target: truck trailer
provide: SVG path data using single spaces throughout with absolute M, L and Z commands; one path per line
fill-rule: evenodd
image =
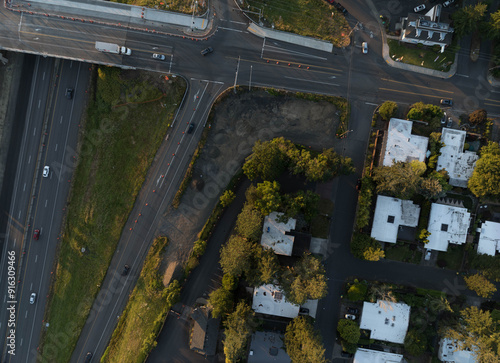
M 131 49 L 123 46 L 120 47 L 119 45 L 111 43 L 102 42 L 96 41 L 95 46 L 96 50 L 103 52 L 117 54 L 127 55 L 131 55 Z

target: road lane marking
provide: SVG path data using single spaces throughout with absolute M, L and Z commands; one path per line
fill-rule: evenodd
M 486 100 L 494 102 L 496 102 L 500 103 L 500 100 L 488 99 L 487 97 Z
M 26 183 L 24 183 L 23 192 L 26 190 Z
M 228 30 L 243 33 L 241 32 L 245 32 L 244 31 L 231 28 L 228 28 L 219 26 L 218 29 Z
M 484 103 L 485 105 L 489 105 L 493 106 L 500 107 L 500 104 L 494 104 L 488 103 Z
M 35 264 L 37 262 L 38 256 L 37 254 L 35 257 Z
M 449 93 L 453 94 L 454 92 L 452 91 L 442 90 L 431 87 L 418 85 L 411 83 L 403 82 L 390 79 L 382 78 L 381 79 L 381 80 L 395 83 L 402 84 L 414 87 L 423 88 L 429 89 L 442 92 Z
M 425 96 L 435 98 L 442 98 L 442 96 L 433 95 L 418 93 L 413 92 L 405 91 L 400 90 L 383 88 L 379 88 L 379 90 L 382 90 L 396 92 L 410 94 L 414 95 Z
M 305 57 L 318 59 L 323 60 L 327 60 L 327 58 L 325 57 L 316 56 L 301 52 L 285 49 L 281 47 L 269 46 L 266 47 L 272 49 L 273 49 L 273 51 L 280 53 L 290 53 L 300 55 Z
M 28 164 L 30 164 L 31 158 L 31 154 L 28 159 Z
M 42 80 L 46 79 L 45 78 L 45 72 L 43 72 L 43 75 Z
M 48 201 L 47 199 L 45 202 L 45 207 L 47 207 Z
M 364 103 L 368 105 L 378 106 L 378 104 L 367 102 Z
M 316 81 L 305 79 L 298 78 L 285 76 L 284 78 L 289 79 L 295 80 L 308 82 L 312 83 L 323 84 L 333 86 L 340 86 L 339 84 L 324 82 Z
M 36 126 L 33 130 L 33 136 L 37 135 L 36 134 Z
M 60 124 L 62 124 L 63 118 L 62 114 L 61 116 L 60 120 Z
M 21 210 L 19 210 L 18 217 L 19 220 L 21 215 Z
M 39 99 L 38 108 L 40 108 L 41 104 L 41 99 Z
M 33 288 L 33 283 L 31 283 L 30 286 L 30 292 Z
M 55 145 L 55 150 L 53 151 L 57 151 L 58 147 L 58 144 Z

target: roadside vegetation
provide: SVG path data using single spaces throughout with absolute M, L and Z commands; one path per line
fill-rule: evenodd
M 189 15 L 193 14 L 193 8 L 196 3 L 195 16 L 202 14 L 206 11 L 208 2 L 201 0 L 195 3 L 191 0 L 171 0 L 167 1 L 163 0 L 110 0 L 110 1 L 132 5 L 162 10 L 182 13 L 189 14 Z
M 164 251 L 167 245 L 167 237 L 158 237 L 153 243 L 144 262 L 143 267 L 136 285 L 122 314 L 101 361 L 106 362 L 144 362 L 147 356 L 156 345 L 156 338 L 173 304 L 177 302 L 180 292 L 179 281 L 173 280 L 167 288 L 163 285 L 160 268 Z
M 108 67 L 99 67 L 95 72 L 91 93 L 91 99 L 80 140 L 80 148 L 66 215 L 58 256 L 58 262 L 54 275 L 44 320 L 51 325 L 43 332 L 41 343 L 41 353 L 46 361 L 68 361 L 80 334 L 105 275 L 126 221 L 131 211 L 148 169 L 168 129 L 176 107 L 182 97 L 185 87 L 178 77 L 173 83 L 155 83 L 159 78 L 142 72 L 128 72 Z M 67 338 L 67 344 L 59 345 L 61 333 Z

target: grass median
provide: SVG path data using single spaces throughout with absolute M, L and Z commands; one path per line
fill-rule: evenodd
M 57 362 L 68 362 L 71 355 L 105 275 L 126 221 L 133 207 L 137 195 L 142 186 L 148 169 L 168 129 L 186 86 L 180 78 L 167 82 L 159 79 L 156 73 L 122 71 L 116 68 L 100 67 L 92 83 L 90 104 L 79 144 L 78 162 L 73 177 L 73 183 L 69 199 L 63 232 L 58 253 L 58 259 L 44 320 L 51 325 L 43 331 L 40 347 L 44 361 Z

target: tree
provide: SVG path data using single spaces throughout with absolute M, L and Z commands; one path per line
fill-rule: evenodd
M 238 279 L 232 275 L 228 274 L 224 274 L 222 280 L 222 287 L 227 290 L 229 291 L 233 291 L 236 287 L 238 283 Z
M 327 361 L 324 356 L 325 353 L 319 333 L 315 331 L 309 319 L 303 316 L 299 316 L 291 321 L 287 326 L 285 334 L 285 343 L 286 351 L 293 363 L 326 363 Z
M 403 162 L 397 162 L 390 166 L 382 166 L 375 168 L 373 178 L 377 185 L 376 189 L 378 193 L 387 193 L 401 199 L 409 199 L 419 190 L 422 179 L 422 175 L 425 171 L 426 168 L 425 163 L 418 161 L 413 161 L 409 163 Z
M 469 121 L 473 124 L 479 125 L 487 121 L 487 111 L 483 109 L 479 109 L 474 111 L 469 115 Z
M 443 116 L 444 112 L 440 107 L 435 105 L 429 104 L 425 104 L 422 102 L 417 102 L 411 106 L 410 110 L 407 115 L 407 119 L 420 120 L 430 122 L 434 120 Z
M 357 344 L 359 340 L 361 335 L 359 325 L 355 322 L 349 319 L 340 319 L 338 323 L 337 329 L 342 339 L 349 343 L 353 344 Z
M 390 306 L 390 304 L 398 302 L 392 291 L 392 286 L 385 284 L 381 284 L 379 285 L 372 285 L 370 289 L 370 301 L 373 302 L 380 300 L 384 306 Z
M 368 290 L 367 284 L 362 282 L 358 282 L 356 279 L 354 282 L 349 288 L 347 292 L 347 298 L 351 301 L 362 301 L 365 299 L 367 292 L 367 288 Z
M 281 150 L 280 143 L 286 141 L 282 138 L 278 139 L 275 139 L 271 141 L 262 142 L 258 139 L 253 148 L 253 153 L 247 157 L 243 166 L 243 170 L 246 176 L 251 180 L 261 178 L 264 180 L 275 180 L 285 170 L 286 166 L 285 154 Z
M 445 337 L 456 340 L 460 350 L 469 349 L 475 353 L 478 362 L 499 362 L 498 343 L 500 340 L 500 325 L 493 321 L 490 312 L 481 310 L 474 306 L 472 306 L 461 311 L 462 320 L 455 326 L 445 331 Z
M 363 256 L 365 260 L 372 261 L 379 261 L 379 260 L 384 258 L 385 256 L 385 251 L 380 248 L 369 247 L 368 249 L 364 251 Z
M 233 304 L 233 293 L 230 291 L 222 287 L 220 287 L 209 294 L 208 304 L 212 309 L 212 316 L 216 318 L 228 314 L 232 310 Z
M 251 268 L 251 258 L 254 252 L 254 246 L 252 242 L 240 236 L 231 236 L 227 243 L 222 248 L 220 254 L 220 264 L 225 274 L 230 274 L 235 276 L 239 276 L 247 271 Z
M 385 101 L 380 107 L 378 112 L 382 120 L 387 121 L 395 115 L 397 111 L 398 107 L 396 103 L 391 101 Z
M 479 296 L 485 298 L 490 298 L 497 290 L 494 284 L 489 281 L 486 277 L 479 273 L 464 277 L 464 279 L 468 288 L 473 291 Z
M 265 216 L 271 213 L 271 212 L 279 210 L 281 203 L 280 186 L 278 182 L 274 181 L 264 181 L 263 183 L 259 183 L 255 189 L 256 196 L 255 203 L 255 207 L 261 214 Z
M 257 256 L 259 256 L 257 262 L 258 266 L 258 270 L 260 274 L 260 283 L 266 284 L 273 283 L 279 271 L 279 264 L 276 255 L 272 249 L 261 249 Z
M 306 252 L 293 268 L 288 267 L 282 274 L 281 277 L 281 285 L 287 299 L 289 301 L 298 305 L 302 305 L 307 299 L 321 299 L 327 294 L 327 285 L 324 268 L 319 259 Z
M 262 214 L 249 203 L 245 203 L 242 210 L 239 214 L 236 221 L 236 230 L 239 235 L 243 237 L 251 240 L 256 242 L 260 240 L 262 233 L 262 228 L 263 218 Z
M 491 16 L 489 24 L 489 35 L 492 39 L 496 40 L 500 38 L 500 10 L 497 10 L 497 11 L 491 14 Z
M 245 358 L 247 351 L 246 347 L 249 339 L 254 330 L 254 325 L 253 321 L 254 317 L 254 312 L 249 305 L 242 301 L 238 303 L 234 312 L 228 315 L 225 325 L 225 329 L 224 333 L 225 337 L 223 341 L 224 347 L 224 353 L 226 357 L 226 363 L 235 363 Z
M 422 196 L 423 196 L 428 200 L 435 199 L 439 197 L 443 196 L 446 194 L 443 190 L 443 188 L 439 180 L 434 178 L 423 178 L 420 183 L 419 192 Z
M 381 249 L 381 244 L 368 235 L 360 233 L 354 233 L 353 236 L 350 247 L 351 247 L 351 253 L 356 257 L 361 259 L 365 259 L 365 251 L 367 251 L 371 248 L 375 250 Z
M 500 185 L 500 148 L 498 143 L 494 143 L 490 141 L 488 145 L 481 147 L 481 157 L 477 161 L 472 175 L 468 183 L 469 188 L 478 198 L 491 197 L 496 198 L 500 196 L 500 188 L 497 187 Z
M 472 33 L 476 31 L 483 20 L 487 9 L 487 5 L 483 3 L 480 3 L 473 6 L 472 5 L 466 6 L 454 12 L 452 16 L 455 32 L 458 36 L 462 37 L 463 35 Z
M 407 352 L 411 355 L 417 357 L 421 355 L 426 351 L 427 345 L 426 337 L 420 332 L 414 329 L 410 329 L 407 334 L 404 341 L 404 347 Z
M 235 198 L 235 195 L 233 191 L 231 190 L 226 190 L 220 197 L 220 201 L 223 208 L 224 206 L 224 208 L 228 206 L 232 203 Z

